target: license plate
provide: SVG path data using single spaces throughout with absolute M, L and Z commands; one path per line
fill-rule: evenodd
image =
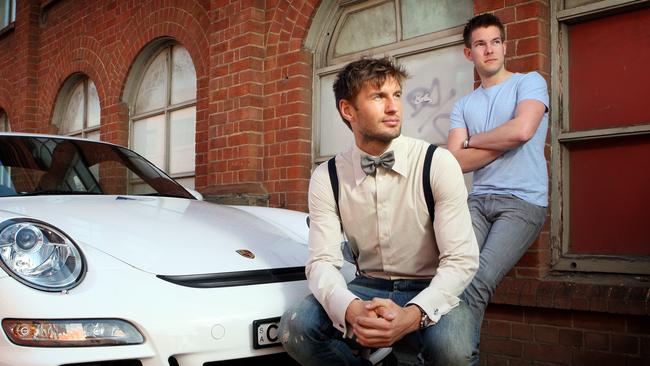
M 279 332 L 279 327 L 280 317 L 275 317 L 273 318 L 268 318 L 253 321 L 253 348 L 257 349 L 280 345 Z

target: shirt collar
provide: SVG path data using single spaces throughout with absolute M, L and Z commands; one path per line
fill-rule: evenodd
M 395 172 L 405 177 L 408 171 L 407 166 L 408 166 L 407 161 L 408 156 L 407 149 L 407 145 L 404 137 L 401 135 L 392 140 L 386 151 L 393 151 L 395 155 L 395 163 L 392 169 Z M 368 155 L 360 149 L 355 144 L 352 150 L 352 157 L 354 176 L 356 185 L 358 185 L 365 179 L 367 175 L 361 168 L 361 156 Z

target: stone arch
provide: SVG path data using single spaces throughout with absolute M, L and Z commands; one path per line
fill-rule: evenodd
M 210 23 L 207 11 L 196 2 L 178 2 L 174 7 L 162 1 L 154 1 L 150 5 L 141 7 L 136 14 L 132 15 L 129 22 L 122 33 L 120 41 L 121 47 L 114 52 L 119 57 L 114 61 L 116 78 L 120 83 L 119 95 L 121 101 L 124 101 L 124 94 L 130 72 L 139 55 L 154 41 L 164 38 L 173 39 L 185 47 L 192 58 L 197 76 L 197 99 L 199 87 L 207 87 L 209 51 L 209 46 L 207 32 Z M 134 34 L 139 35 L 135 38 L 130 38 Z
M 111 80 L 109 71 L 105 67 L 106 54 L 95 38 L 79 36 L 74 38 L 61 49 L 50 65 L 51 70 L 47 74 L 42 83 L 40 97 L 42 102 L 40 114 L 44 120 L 48 121 L 47 126 L 50 126 L 55 109 L 57 99 L 66 82 L 72 75 L 84 74 L 95 83 L 100 101 L 102 122 L 106 116 L 108 106 L 113 103 L 109 100 Z M 47 128 L 44 124 L 41 128 Z

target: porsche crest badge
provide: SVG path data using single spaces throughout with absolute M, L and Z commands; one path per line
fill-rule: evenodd
M 242 256 L 249 259 L 254 259 L 255 257 L 255 256 L 251 251 L 244 249 L 240 249 L 235 251 Z

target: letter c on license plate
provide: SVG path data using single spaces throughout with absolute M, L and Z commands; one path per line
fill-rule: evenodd
M 280 317 L 275 317 L 273 318 L 268 318 L 253 321 L 253 348 L 258 349 L 280 345 L 279 328 Z

